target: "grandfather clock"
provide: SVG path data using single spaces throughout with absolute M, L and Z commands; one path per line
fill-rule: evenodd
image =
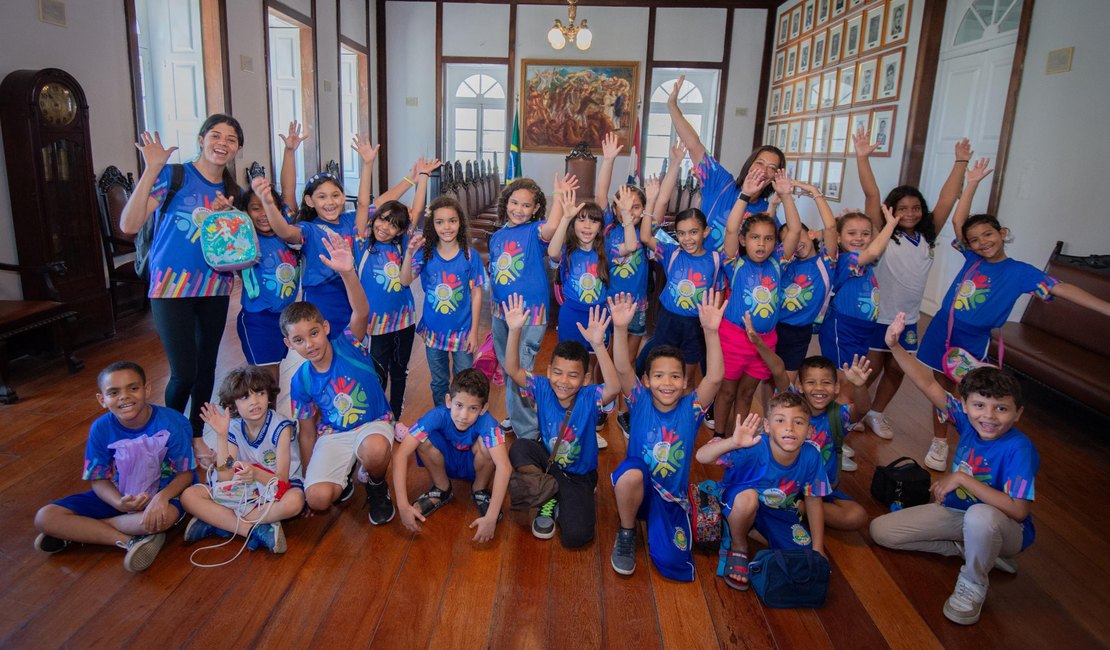
M 10 197 L 19 261 L 21 265 L 40 265 L 63 260 L 68 272 L 53 279 L 62 299 L 78 312 L 78 344 L 113 334 L 114 328 L 110 295 L 107 287 L 92 158 L 88 105 L 82 88 L 72 76 L 60 69 L 20 70 L 10 73 L 0 85 L 0 113 Z M 41 278 L 26 274 L 21 281 L 25 299 L 50 299 Z

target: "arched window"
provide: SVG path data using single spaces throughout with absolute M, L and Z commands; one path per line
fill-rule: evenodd
M 662 173 L 671 145 L 678 139 L 667 109 L 667 100 L 679 76 L 684 74 L 686 78 L 680 90 L 678 100 L 680 109 L 709 151 L 714 147 L 719 71 L 710 69 L 688 69 L 684 70 L 660 68 L 653 70 L 652 85 L 647 122 L 647 130 L 643 154 L 645 162 L 640 173 L 644 178 Z M 683 164 L 683 174 L 688 169 L 691 163 L 687 158 Z
M 492 164 L 496 156 L 501 170 L 505 167 L 504 153 L 506 146 L 506 65 L 492 65 L 448 64 L 447 69 L 448 104 L 447 109 L 447 160 L 485 160 Z
M 1000 34 L 1018 29 L 1020 20 L 1021 0 L 972 0 L 961 21 L 955 35 L 953 45 L 957 46 L 966 45 L 975 41 L 991 38 Z

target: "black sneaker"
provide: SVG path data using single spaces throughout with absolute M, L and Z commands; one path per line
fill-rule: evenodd
M 42 552 L 51 554 L 59 552 L 65 549 L 70 543 L 69 541 L 51 536 L 41 532 L 34 541 L 34 548 Z
M 556 522 L 558 515 L 558 502 L 556 498 L 551 498 L 540 506 L 532 524 L 532 532 L 534 536 L 540 539 L 551 539 L 554 535 Z
M 626 439 L 629 439 L 630 433 L 630 412 L 624 412 L 619 414 L 618 413 L 617 422 L 619 427 Z
M 383 479 L 380 483 L 366 482 L 366 496 L 369 509 L 369 521 L 375 525 L 382 525 L 391 521 L 395 514 L 395 509 L 390 497 L 387 482 Z
M 636 564 L 635 550 L 636 540 L 636 532 L 634 528 L 630 529 L 620 528 L 616 538 L 611 556 L 611 564 L 613 569 L 618 573 L 622 575 L 633 575 Z

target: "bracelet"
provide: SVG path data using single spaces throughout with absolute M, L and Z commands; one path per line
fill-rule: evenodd
M 738 200 L 741 200 L 747 203 L 749 203 L 751 199 L 751 197 L 750 196 L 742 192 L 740 192 L 738 196 Z
M 416 186 L 416 183 L 410 179 L 406 176 L 402 178 L 404 179 L 403 180 L 407 182 L 412 186 Z
M 419 174 L 421 175 L 430 176 L 430 173 L 428 172 L 420 172 Z
M 646 217 L 650 219 L 654 220 L 655 215 L 650 213 L 642 213 L 642 218 Z
M 969 163 L 969 160 L 962 160 L 958 159 L 954 162 L 959 163 Z

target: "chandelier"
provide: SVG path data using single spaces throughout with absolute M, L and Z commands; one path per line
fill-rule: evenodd
M 579 25 L 575 25 L 577 0 L 568 0 L 568 25 L 564 26 L 560 19 L 555 19 L 555 23 L 547 35 L 548 43 L 556 50 L 562 50 L 566 45 L 568 41 L 574 42 L 579 49 L 584 51 L 589 49 L 592 43 L 592 33 L 588 27 L 587 20 L 583 19 Z

